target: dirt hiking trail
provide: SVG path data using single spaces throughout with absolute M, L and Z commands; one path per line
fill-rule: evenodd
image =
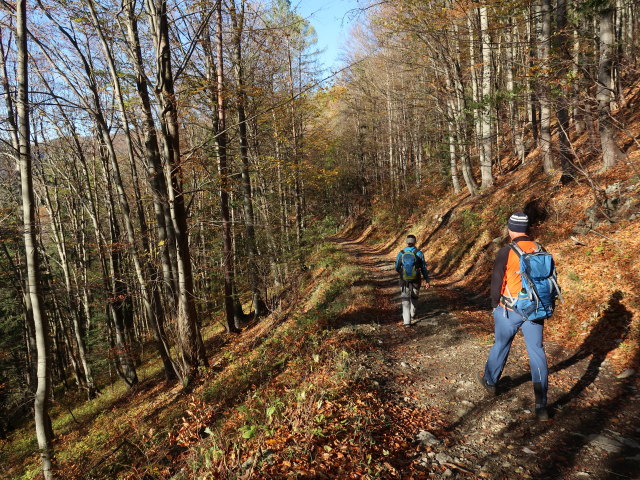
M 378 299 L 357 322 L 356 328 L 380 349 L 366 358 L 367 378 L 387 402 L 437 409 L 445 427 L 437 432 L 413 431 L 409 425 L 405 434 L 416 448 L 407 452 L 407 462 L 422 468 L 419 475 L 398 473 L 399 478 L 586 479 L 640 479 L 640 439 L 638 377 L 635 371 L 613 372 L 605 358 L 608 352 L 617 346 L 631 316 L 620 303 L 612 302 L 600 321 L 576 351 L 566 351 L 555 342 L 545 341 L 550 373 L 549 402 L 551 421 L 538 422 L 533 414 L 534 398 L 526 350 L 520 331 L 517 335 L 495 397 L 489 397 L 475 378 L 483 369 L 493 338 L 493 326 L 488 306 L 468 302 L 454 290 L 440 286 L 437 277 L 432 280 L 433 289 L 421 289 L 414 326 L 407 328 L 402 326 L 398 281 L 394 266 L 396 251 L 380 252 L 360 242 L 341 239 L 337 243 L 368 271 Z

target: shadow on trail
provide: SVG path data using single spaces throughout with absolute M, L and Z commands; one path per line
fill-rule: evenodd
M 579 467 L 579 456 L 582 450 L 591 444 L 596 449 L 598 439 L 607 438 L 614 441 L 609 452 L 601 450 L 599 455 L 604 466 L 597 478 L 608 480 L 624 478 L 637 478 L 639 465 L 638 456 L 640 452 L 640 434 L 634 421 L 640 413 L 640 405 L 637 401 L 637 392 L 632 378 L 616 381 L 612 396 L 606 400 L 564 410 L 561 418 L 555 419 L 563 422 L 562 434 L 547 449 L 549 455 L 537 479 L 549 479 L 566 478 Z M 620 340 L 627 336 L 632 315 L 621 302 L 622 297 L 621 292 L 617 291 L 612 294 L 607 308 L 599 321 L 581 347 L 572 356 L 552 367 L 557 371 L 591 355 L 592 357 L 584 374 L 573 387 L 553 404 L 558 407 L 564 406 L 583 392 L 587 386 L 593 383 L 608 352 L 616 348 Z M 544 424 L 537 427 L 540 434 L 553 428 L 553 424 Z M 630 364 L 636 366 L 640 363 L 640 354 L 637 354 Z M 621 422 L 618 417 L 622 412 L 631 421 Z
M 628 437 L 627 443 L 619 442 L 617 451 L 613 451 L 607 459 L 606 476 L 597 477 L 604 479 L 635 478 L 638 468 L 637 456 L 640 452 L 640 433 L 633 422 L 622 423 L 615 418 L 624 410 L 628 418 L 636 418 L 640 411 L 640 405 L 635 398 L 637 394 L 632 378 L 616 382 L 612 394 L 608 399 L 562 409 L 579 396 L 595 381 L 607 354 L 616 348 L 628 335 L 632 314 L 621 302 L 623 297 L 621 291 L 614 291 L 611 296 L 607 307 L 583 343 L 573 355 L 557 363 L 550 368 L 550 373 L 555 373 L 570 367 L 587 358 L 592 357 L 583 374 L 571 388 L 550 405 L 550 411 L 559 410 L 553 422 L 537 422 L 532 418 L 524 420 L 512 411 L 514 417 L 496 436 L 510 436 L 517 439 L 525 439 L 539 455 L 544 455 L 545 461 L 534 475 L 535 479 L 546 480 L 565 478 L 578 467 L 579 455 L 598 435 L 616 439 L 611 429 L 616 428 L 618 435 Z M 489 397 L 447 428 L 453 431 L 470 422 L 475 422 L 494 408 L 495 399 Z M 509 381 L 504 390 L 499 390 L 499 394 L 512 389 L 530 380 L 531 374 L 527 373 Z M 549 432 L 561 433 L 549 444 Z M 631 361 L 634 366 L 640 365 L 640 353 Z M 488 454 L 482 461 L 489 461 L 493 454 Z M 635 413 L 629 412 L 630 407 Z
M 627 337 L 633 314 L 619 301 L 623 298 L 622 292 L 618 290 L 611 295 L 608 305 L 601 318 L 575 354 L 550 368 L 550 374 L 566 368 L 589 356 L 591 359 L 584 374 L 570 390 L 552 404 L 552 407 L 562 407 L 578 396 L 585 388 L 592 384 L 598 375 L 600 368 L 608 353 L 615 349 Z
M 523 421 L 519 419 L 512 421 L 500 431 L 495 436 L 513 435 L 517 438 L 526 439 L 526 443 L 532 446 L 535 453 L 546 460 L 539 463 L 538 470 L 532 473 L 534 478 L 540 480 L 556 480 L 568 478 L 572 478 L 576 469 L 582 470 L 578 464 L 578 455 L 592 440 L 592 436 L 605 431 L 609 425 L 610 421 L 615 415 L 630 398 L 629 392 L 621 392 L 609 401 L 596 407 L 584 408 L 576 408 L 572 413 L 570 421 L 563 423 L 564 432 L 551 443 L 538 444 L 540 439 L 547 438 L 550 433 L 559 429 L 552 423 L 535 423 L 534 419 Z M 609 472 L 611 476 L 603 476 L 599 475 L 591 478 L 605 479 L 622 478 L 635 478 L 627 475 L 636 472 L 632 470 L 626 470 L 626 474 Z M 489 461 L 493 455 L 489 454 L 479 462 Z
M 573 355 L 549 367 L 549 375 L 569 368 L 587 357 L 591 357 L 585 372 L 572 388 L 549 406 L 551 412 L 560 409 L 576 398 L 590 385 L 594 382 L 607 355 L 613 350 L 627 337 L 633 314 L 621 303 L 622 294 L 619 290 L 612 293 L 607 306 L 598 321 L 582 344 Z M 499 392 L 503 393 L 531 380 L 530 372 L 508 380 L 499 384 Z
M 592 442 L 597 435 L 605 435 L 611 431 L 613 419 L 624 409 L 635 403 L 637 415 L 637 403 L 633 398 L 636 393 L 625 385 L 620 385 L 615 396 L 606 401 L 594 406 L 577 408 L 571 412 L 571 418 L 565 425 L 565 432 L 551 445 L 547 447 L 550 454 L 539 478 L 548 479 L 567 478 L 569 474 L 578 467 L 578 456 L 582 449 Z M 621 448 L 603 460 L 609 465 L 602 470 L 607 473 L 596 477 L 602 479 L 637 478 L 638 463 L 624 458 L 625 453 L 630 456 L 639 453 L 638 449 L 628 447 L 625 449 Z M 639 435 L 628 426 L 629 432 L 624 432 L 626 436 Z M 544 426 L 545 430 L 552 428 L 551 426 Z

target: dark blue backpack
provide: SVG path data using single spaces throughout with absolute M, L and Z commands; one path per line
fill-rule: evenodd
M 538 244 L 536 251 L 527 254 L 513 241 L 509 246 L 519 256 L 522 288 L 513 304 L 512 308 L 526 320 L 536 321 L 546 319 L 552 315 L 557 297 L 562 301 L 561 291 L 557 281 L 556 270 L 552 255 Z

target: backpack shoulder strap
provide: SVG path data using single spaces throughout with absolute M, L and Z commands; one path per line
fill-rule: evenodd
M 517 244 L 516 242 L 511 242 L 510 244 L 509 242 L 509 246 L 518 256 L 518 258 L 522 257 L 525 253 Z

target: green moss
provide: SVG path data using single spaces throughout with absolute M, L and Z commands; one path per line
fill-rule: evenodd
M 482 218 L 478 213 L 471 210 L 463 210 L 460 214 L 462 227 L 465 232 L 476 232 L 482 224 Z
M 581 279 L 574 270 L 569 270 L 567 274 L 568 279 L 574 282 L 579 283 L 581 282 Z

